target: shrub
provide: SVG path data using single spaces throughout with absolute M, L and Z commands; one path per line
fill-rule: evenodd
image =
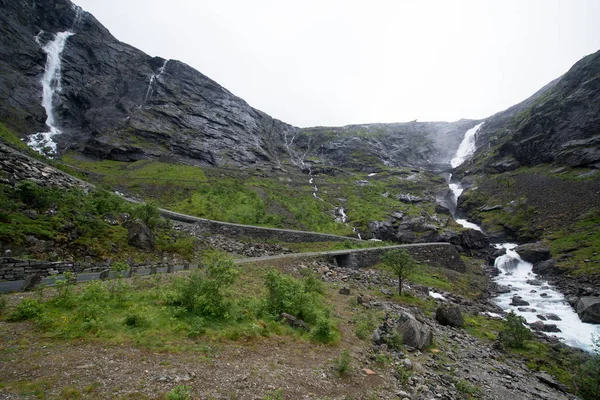
M 188 386 L 184 385 L 178 385 L 167 394 L 167 399 L 170 400 L 187 400 L 191 399 L 190 389 Z
M 267 301 L 267 309 L 273 315 L 278 315 L 283 312 L 288 313 L 309 323 L 316 323 L 324 310 L 322 303 L 322 298 L 319 293 L 313 291 L 315 288 L 313 283 L 306 284 L 306 280 L 303 282 L 291 276 L 272 270 L 267 273 L 265 277 L 265 284 L 268 290 Z
M 228 318 L 233 306 L 233 297 L 228 293 L 237 278 L 238 272 L 232 259 L 216 253 L 207 257 L 205 270 L 196 270 L 187 278 L 175 280 L 170 292 L 166 293 L 166 301 L 171 305 L 183 307 L 186 311 L 205 318 L 216 320 Z
M 160 219 L 160 210 L 155 202 L 150 201 L 139 205 L 135 207 L 132 212 L 133 217 L 141 219 L 148 227 L 152 229 L 158 226 Z
M 6 308 L 7 302 L 6 297 L 2 295 L 0 295 L 0 314 L 1 316 L 4 312 Z
M 56 199 L 56 194 L 54 191 L 40 187 L 37 183 L 29 180 L 25 180 L 18 183 L 16 187 L 16 191 L 19 198 L 25 204 L 38 210 L 47 209 Z
M 321 343 L 332 343 L 335 339 L 335 332 L 328 314 L 323 314 L 318 318 L 316 323 L 314 327 L 311 331 L 311 337 L 315 340 Z
M 32 319 L 40 316 L 44 312 L 44 307 L 42 303 L 35 299 L 25 299 L 20 302 L 12 313 L 8 316 L 7 320 L 12 322 L 21 321 Z
M 351 366 L 351 358 L 350 353 L 346 350 L 341 352 L 340 356 L 333 360 L 334 369 L 340 376 L 344 376 L 350 372 Z
M 501 341 L 510 347 L 517 348 L 523 348 L 526 340 L 528 340 L 531 336 L 531 332 L 525 325 L 526 321 L 524 317 L 517 315 L 512 311 L 507 314 L 505 319 L 503 322 L 503 330 L 499 336 Z

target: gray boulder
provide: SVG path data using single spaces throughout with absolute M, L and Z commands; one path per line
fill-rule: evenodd
M 153 233 L 147 225 L 143 221 L 136 219 L 128 225 L 128 242 L 131 246 L 145 250 L 153 250 L 155 247 L 155 238 Z
M 404 311 L 400 316 L 398 323 L 395 328 L 398 333 L 402 335 L 404 345 L 413 347 L 422 350 L 430 345 L 433 340 L 433 335 L 431 329 L 426 325 L 416 320 L 414 316 Z
M 586 296 L 588 297 L 581 297 L 577 305 L 576 310 L 582 322 L 584 322 L 596 324 L 600 324 L 600 297 Z
M 436 320 L 441 324 L 446 326 L 459 327 L 464 327 L 464 320 L 460 308 L 456 306 L 442 306 L 437 309 L 436 314 Z
M 563 271 L 556 265 L 556 261 L 552 259 L 547 260 L 543 261 L 534 264 L 532 271 L 533 273 L 543 275 L 560 275 Z
M 531 304 L 521 298 L 523 297 L 515 295 L 512 299 L 510 305 L 519 307 L 520 306 L 528 306 Z
M 551 256 L 549 247 L 541 242 L 537 242 L 533 243 L 529 243 L 522 245 L 518 246 L 515 250 L 520 255 L 523 260 L 534 264 L 543 261 L 550 259 L 550 255 Z

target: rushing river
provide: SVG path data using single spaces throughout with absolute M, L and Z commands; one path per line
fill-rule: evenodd
M 541 319 L 544 324 L 554 324 L 560 331 L 547 334 L 555 335 L 563 340 L 568 345 L 591 351 L 593 335 L 600 337 L 600 325 L 583 323 L 561 293 L 556 290 L 532 272 L 533 265 L 523 260 L 514 249 L 517 245 L 513 243 L 496 244 L 497 249 L 506 249 L 506 254 L 499 257 L 495 260 L 495 265 L 501 273 L 493 280 L 507 291 L 492 300 L 507 312 L 513 311 L 517 314 L 523 316 L 528 323 L 533 323 Z M 475 141 L 477 133 L 483 122 L 466 132 L 457 152 L 451 163 L 454 169 L 471 157 L 475 151 Z M 453 212 L 456 208 L 456 203 L 463 190 L 459 183 L 451 182 L 452 176 L 450 175 L 449 186 L 453 194 Z M 454 219 L 464 227 L 481 231 L 481 227 L 464 219 Z M 530 305 L 511 305 L 513 296 L 520 296 L 522 300 Z

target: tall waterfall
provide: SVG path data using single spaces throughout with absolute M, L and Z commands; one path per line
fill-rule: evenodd
M 50 131 L 35 134 L 28 137 L 27 144 L 35 150 L 41 153 L 55 154 L 57 149 L 56 141 L 54 142 L 53 137 L 61 133 L 56 121 L 54 112 L 53 103 L 54 95 L 61 92 L 62 88 L 61 81 L 61 56 L 68 38 L 75 34 L 71 31 L 56 33 L 53 40 L 42 46 L 40 37 L 42 32 L 37 35 L 35 39 L 47 56 L 44 73 L 41 80 L 42 88 L 42 105 L 46 112 L 47 118 L 45 122 Z

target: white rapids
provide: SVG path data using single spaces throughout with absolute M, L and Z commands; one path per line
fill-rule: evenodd
M 522 260 L 519 254 L 514 250 L 517 245 L 512 243 L 496 244 L 497 249 L 506 249 L 506 254 L 499 257 L 495 260 L 495 265 L 501 272 L 494 280 L 497 284 L 510 290 L 493 299 L 504 311 L 513 311 L 517 314 L 523 316 L 529 324 L 545 318 L 544 324 L 555 324 L 561 332 L 547 333 L 559 337 L 568 345 L 590 351 L 593 345 L 593 335 L 600 337 L 600 326 L 581 322 L 577 314 L 568 303 L 562 294 L 549 285 L 548 282 L 542 281 L 532 272 L 533 265 Z M 477 132 L 483 123 L 481 123 L 467 131 L 451 164 L 453 168 L 458 167 L 474 154 L 476 149 L 475 142 Z M 458 198 L 463 192 L 462 186 L 458 183 L 451 183 L 452 175 L 449 176 L 449 187 L 452 192 L 453 207 L 455 211 Z M 456 219 L 456 222 L 466 228 L 482 231 L 481 227 L 465 219 Z M 528 306 L 510 306 L 513 296 L 519 296 L 530 305 Z
M 52 138 L 62 132 L 58 127 L 56 121 L 53 106 L 54 95 L 61 92 L 62 88 L 61 81 L 62 76 L 61 71 L 61 56 L 68 38 L 75 34 L 72 31 L 58 32 L 53 39 L 41 48 L 47 55 L 44 73 L 41 80 L 42 88 L 42 105 L 46 112 L 47 118 L 45 122 L 49 129 L 49 132 L 43 132 L 31 135 L 27 138 L 26 142 L 28 146 L 41 153 L 55 154 L 57 150 L 57 145 Z M 42 32 L 35 37 L 36 42 L 41 45 L 40 38 Z
M 562 294 L 554 289 L 547 282 L 539 280 L 532 270 L 532 264 L 524 261 L 514 249 L 517 244 L 506 243 L 495 245 L 498 249 L 502 248 L 506 249 L 506 254 L 496 259 L 495 266 L 502 272 L 493 280 L 499 285 L 509 287 L 511 291 L 500 295 L 493 300 L 506 311 L 513 311 L 517 314 L 522 316 L 530 323 L 540 320 L 538 315 L 546 317 L 550 313 L 561 319 L 542 321 L 546 324 L 554 324 L 562 331 L 550 334 L 564 339 L 565 343 L 571 346 L 581 348 L 589 351 L 592 347 L 592 335 L 600 336 L 600 326 L 581 322 L 577 314 L 567 302 Z M 512 297 L 517 295 L 530 304 L 529 306 L 511 306 Z

